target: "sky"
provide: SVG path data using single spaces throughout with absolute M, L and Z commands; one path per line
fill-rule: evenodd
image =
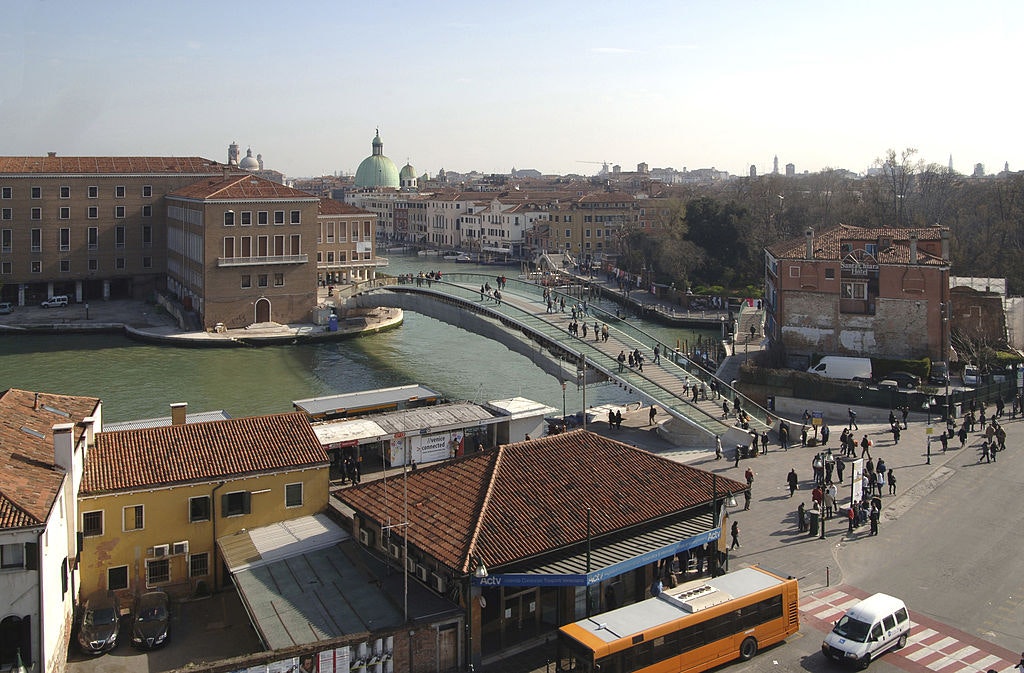
M 968 173 L 980 162 L 988 173 L 1024 169 L 1024 133 L 1020 129 L 1024 96 L 1018 73 L 1024 34 L 1024 3 L 1019 0 L 697 1 L 390 1 L 193 2 L 188 0 L 13 0 L 5 5 L 0 36 L 0 155 L 132 156 L 200 156 L 224 162 L 232 141 L 263 156 L 266 167 L 293 177 L 355 173 L 379 127 L 384 153 L 399 167 L 411 162 L 418 175 L 447 171 L 497 173 L 529 168 L 548 173 L 594 175 L 605 161 L 633 171 L 641 161 L 653 168 L 711 168 L 746 175 L 751 165 L 769 173 L 775 156 L 801 173 L 835 167 L 863 173 L 890 149 L 916 148 L 917 158 Z

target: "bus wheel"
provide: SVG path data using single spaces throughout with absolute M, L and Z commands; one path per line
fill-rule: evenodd
M 745 661 L 749 660 L 756 655 L 758 648 L 756 639 L 752 637 L 747 637 L 741 644 L 739 652 L 741 660 Z

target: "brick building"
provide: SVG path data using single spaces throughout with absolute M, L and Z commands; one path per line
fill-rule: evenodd
M 765 335 L 774 343 L 783 347 L 791 366 L 805 367 L 814 354 L 835 354 L 870 357 L 949 359 L 949 324 L 944 318 L 949 297 L 949 228 L 937 226 L 911 229 L 867 228 L 838 225 L 817 233 L 809 227 L 803 239 L 790 239 L 766 249 L 765 289 L 766 303 Z

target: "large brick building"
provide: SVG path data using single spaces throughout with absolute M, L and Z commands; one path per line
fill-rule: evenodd
M 766 337 L 783 346 L 792 366 L 804 366 L 815 353 L 871 357 L 948 359 L 949 331 L 944 309 L 949 300 L 949 228 L 937 226 L 911 229 L 867 228 L 838 225 L 817 233 L 808 228 L 803 239 L 793 239 L 773 245 L 766 250 Z

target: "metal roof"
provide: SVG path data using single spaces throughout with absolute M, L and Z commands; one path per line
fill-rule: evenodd
M 113 423 L 104 422 L 103 427 L 104 432 L 145 429 L 168 426 L 172 425 L 172 416 L 133 420 Z M 232 419 L 230 415 L 224 410 L 218 410 L 209 412 L 187 413 L 186 424 Z
M 530 399 L 522 397 L 515 397 L 507 399 L 488 401 L 485 406 L 493 410 L 507 415 L 514 420 L 522 418 L 544 417 L 559 412 L 558 409 Z
M 451 403 L 414 408 L 361 418 L 324 422 L 314 425 L 313 429 L 324 447 L 334 444 L 351 445 L 358 443 L 367 443 L 409 434 L 424 434 L 497 423 L 508 418 L 504 416 L 498 416 L 479 405 L 471 403 Z
M 408 385 L 403 386 L 320 397 L 293 401 L 294 408 L 313 416 L 331 413 L 340 413 L 350 410 L 356 410 L 425 399 L 441 399 L 440 394 L 421 385 Z
M 219 538 L 218 543 L 233 573 L 233 579 L 255 629 L 268 649 L 279 649 L 346 635 L 398 628 L 404 623 L 403 604 L 404 576 L 369 554 L 324 515 L 315 515 Z M 433 622 L 447 614 L 457 615 L 458 608 L 410 578 L 408 600 L 410 622 L 430 618 Z

